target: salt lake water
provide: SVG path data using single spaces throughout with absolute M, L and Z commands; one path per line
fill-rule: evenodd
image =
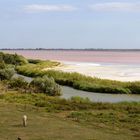
M 44 59 L 64 61 L 79 62 L 88 62 L 93 63 L 116 64 L 127 64 L 140 65 L 140 51 L 95 51 L 77 50 L 12 50 L 10 51 L 5 51 L 3 52 L 12 53 L 17 53 L 22 55 L 28 58 L 39 59 Z

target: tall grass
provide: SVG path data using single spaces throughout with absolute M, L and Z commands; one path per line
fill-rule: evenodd
M 28 104 L 40 107 L 45 107 L 47 110 L 52 111 L 61 111 L 65 110 L 66 111 L 70 110 L 74 111 L 81 110 L 92 110 L 90 109 L 99 110 L 109 110 L 107 109 L 122 111 L 126 111 L 130 113 L 140 113 L 140 103 L 138 102 L 134 102 L 128 103 L 130 102 L 112 103 L 95 103 L 86 98 L 85 99 L 80 97 L 72 97 L 71 99 L 67 99 L 69 100 L 58 98 L 60 97 L 47 96 L 44 94 L 37 94 L 19 93 L 12 91 L 12 93 L 0 94 L 0 101 L 4 100 L 4 101 L 12 103 Z

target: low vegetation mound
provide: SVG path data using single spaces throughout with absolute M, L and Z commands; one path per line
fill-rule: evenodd
M 44 77 L 38 77 L 34 79 L 33 80 L 30 84 L 30 88 L 32 89 L 34 93 L 44 93 L 51 96 L 57 96 L 61 95 L 61 89 L 59 85 L 55 83 L 55 81 L 52 77 L 48 78 L 47 76 L 42 76 Z
M 9 88 L 20 89 L 26 89 L 26 91 L 29 87 L 29 83 L 22 77 L 15 77 L 17 78 L 12 78 L 8 83 Z
M 13 69 L 9 68 L 4 68 L 6 69 L 0 69 L 0 80 L 10 80 L 13 76 L 15 73 Z
M 4 61 L 6 64 L 20 65 L 26 64 L 29 62 L 26 60 L 27 59 L 22 56 L 15 54 L 7 54 L 0 52 L 0 62 Z
M 6 65 L 4 61 L 1 61 L 0 64 L 0 80 L 10 80 L 13 76 L 15 73 L 14 69 L 13 68 Z
M 23 77 L 17 76 L 19 77 L 15 77 L 8 79 L 5 80 L 7 81 L 4 81 L 8 88 L 9 89 L 11 89 L 19 91 L 21 93 L 43 93 L 50 96 L 60 96 L 61 94 L 61 87 L 56 83 L 55 82 L 53 78 L 48 78 L 47 76 L 34 78 L 30 83 L 26 81 Z

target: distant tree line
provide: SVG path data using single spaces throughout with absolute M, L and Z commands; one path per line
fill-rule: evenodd
M 111 49 L 97 48 L 85 48 L 81 49 L 75 48 L 67 48 L 69 49 L 61 48 L 4 48 L 0 49 L 1 50 L 54 50 L 58 51 L 56 50 L 61 51 L 72 51 L 70 50 L 75 51 L 117 51 L 115 52 L 119 51 L 117 52 L 122 51 L 140 51 L 140 49 Z

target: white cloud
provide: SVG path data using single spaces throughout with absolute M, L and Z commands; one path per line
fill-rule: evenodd
M 132 12 L 136 12 L 140 11 L 140 3 L 134 3 L 120 2 L 112 2 L 108 3 L 99 3 L 88 6 L 93 10 L 96 11 L 105 11 L 109 12 L 116 11 L 121 11 Z
M 73 6 L 69 5 L 51 5 L 43 4 L 45 5 L 41 4 L 43 5 L 33 4 L 31 5 L 26 5 L 24 8 L 25 11 L 28 12 L 69 12 L 77 10 L 77 8 Z

